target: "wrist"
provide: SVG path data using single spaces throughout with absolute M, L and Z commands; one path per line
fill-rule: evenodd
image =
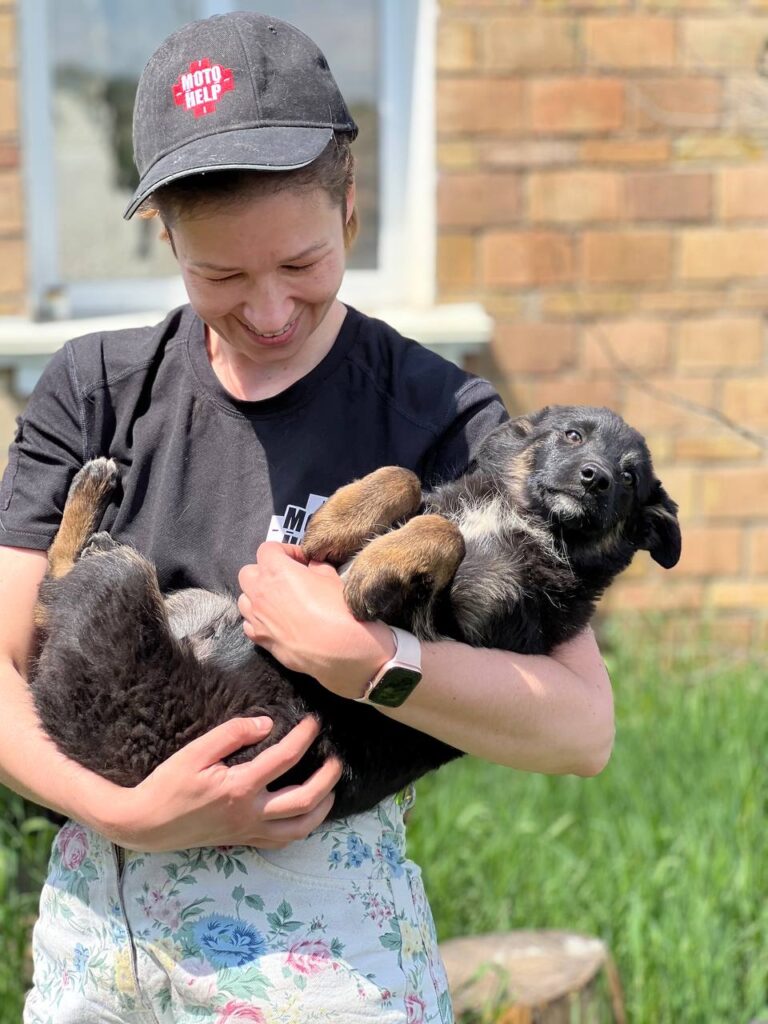
M 354 699 L 361 697 L 366 691 L 371 681 L 388 661 L 394 656 L 396 649 L 396 643 L 390 627 L 381 621 L 370 622 L 365 625 L 370 638 L 370 645 L 357 676 L 353 690 L 347 695 Z

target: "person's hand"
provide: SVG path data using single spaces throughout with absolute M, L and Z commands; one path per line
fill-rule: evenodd
M 242 593 L 237 604 L 244 619 L 244 630 L 249 638 L 272 653 L 286 667 L 312 676 L 337 695 L 352 698 L 361 696 L 368 682 L 394 653 L 394 641 L 389 628 L 379 622 L 361 622 L 354 618 L 344 599 L 342 581 L 335 569 L 327 563 L 306 563 L 300 548 L 267 541 L 258 548 L 256 564 L 245 566 L 238 575 Z
M 333 789 L 341 774 L 341 763 L 335 758 L 328 759 L 305 783 L 269 792 L 266 787 L 299 761 L 320 732 L 316 718 L 306 717 L 279 742 L 261 752 L 249 762 L 228 767 L 221 760 L 241 747 L 262 741 L 272 729 L 270 718 L 230 720 L 186 745 L 159 766 L 139 786 L 125 790 L 125 803 L 114 809 L 112 823 L 106 834 L 121 846 L 139 851 L 156 852 L 205 846 L 244 845 L 267 849 L 279 848 L 304 837 L 323 822 L 333 806 Z

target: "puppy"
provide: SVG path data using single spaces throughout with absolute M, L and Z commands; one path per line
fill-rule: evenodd
M 644 439 L 609 410 L 584 407 L 550 407 L 499 426 L 485 439 L 467 475 L 424 494 L 414 473 L 397 467 L 387 467 L 341 489 L 313 516 L 304 545 L 307 557 L 345 564 L 345 598 L 359 619 L 380 619 L 415 632 L 421 639 L 453 638 L 471 645 L 544 654 L 585 627 L 602 592 L 641 548 L 666 569 L 677 563 L 681 545 L 676 506 L 655 476 Z M 345 765 L 332 812 L 334 819 L 363 811 L 427 772 L 460 755 L 456 749 L 380 714 L 374 708 L 335 696 L 311 678 L 288 670 L 246 638 L 234 599 L 194 588 L 163 597 L 152 565 L 130 547 L 94 531 L 117 479 L 114 462 L 97 458 L 75 476 L 35 610 L 37 633 L 30 685 L 42 725 L 65 754 L 120 785 L 133 786 L 185 743 L 231 717 L 269 715 L 276 724 L 267 740 L 233 754 L 227 763 L 241 763 L 281 738 L 307 713 L 320 718 L 322 733 L 299 764 L 274 784 L 275 788 L 304 780 L 332 753 Z

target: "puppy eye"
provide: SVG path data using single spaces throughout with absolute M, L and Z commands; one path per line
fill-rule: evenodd
M 624 470 L 621 475 L 622 483 L 626 486 L 634 486 L 636 479 L 635 475 L 632 471 Z
M 569 442 L 574 444 L 578 444 L 582 443 L 583 439 L 582 435 L 578 430 L 569 429 L 571 430 L 566 430 L 564 436 Z

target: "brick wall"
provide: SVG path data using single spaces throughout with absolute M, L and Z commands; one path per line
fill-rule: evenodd
M 0 315 L 19 315 L 25 311 L 25 253 L 23 233 L 23 208 L 19 140 L 19 116 L 17 83 L 16 4 L 13 0 L 0 0 Z
M 443 300 L 480 299 L 496 319 L 491 368 L 512 409 L 522 412 L 550 402 L 588 402 L 615 407 L 648 436 L 661 477 L 682 508 L 685 553 L 679 568 L 666 574 L 643 556 L 609 596 L 608 608 L 673 612 L 705 611 L 718 631 L 740 642 L 765 639 L 768 608 L 768 459 L 764 445 L 725 427 L 717 413 L 764 437 L 768 432 L 768 368 L 764 311 L 768 300 L 768 76 L 768 4 L 705 0 L 603 0 L 598 4 L 567 0 L 442 0 L 438 42 L 439 290 Z

